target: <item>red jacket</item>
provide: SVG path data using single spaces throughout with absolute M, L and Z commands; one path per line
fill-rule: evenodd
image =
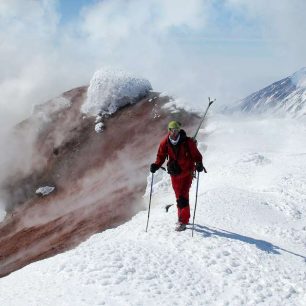
M 180 137 L 179 141 L 176 145 L 172 145 L 169 139 L 169 134 L 162 140 L 159 146 L 157 157 L 155 162 L 158 166 L 162 166 L 168 155 L 169 160 L 173 160 L 173 159 L 177 161 L 182 171 L 181 175 L 186 175 L 188 172 L 189 174 L 195 170 L 195 163 L 202 162 L 202 156 L 197 147 L 195 141 L 191 138 L 186 136 L 186 132 L 183 130 L 180 131 Z

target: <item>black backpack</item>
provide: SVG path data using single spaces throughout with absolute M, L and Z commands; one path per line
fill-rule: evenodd
M 170 175 L 175 176 L 179 175 L 182 171 L 177 161 L 178 154 L 179 152 L 179 147 L 176 153 L 174 149 L 174 151 L 175 159 L 169 159 L 169 153 L 168 155 L 169 145 L 169 139 L 167 142 L 167 152 L 166 159 L 170 161 L 167 162 L 167 171 Z M 185 149 L 186 154 L 186 158 L 188 156 L 191 156 L 189 146 L 187 142 L 187 139 L 190 137 L 186 137 L 186 139 L 179 145 L 183 145 Z

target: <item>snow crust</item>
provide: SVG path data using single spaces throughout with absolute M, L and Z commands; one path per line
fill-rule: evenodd
M 135 103 L 137 99 L 146 95 L 152 88 L 150 82 L 143 78 L 139 78 L 121 70 L 107 69 L 101 69 L 95 73 L 92 79 L 91 79 L 87 94 L 87 98 L 81 108 L 82 112 L 92 115 L 103 114 L 111 114 L 115 112 L 120 108 L 128 104 Z
M 145 231 L 149 198 L 149 186 L 144 199 L 146 210 L 139 213 L 126 223 L 93 236 L 75 249 L 45 260 L 34 263 L 0 280 L 0 305 L 26 306 L 31 305 L 150 305 L 171 305 L 254 306 L 306 306 L 306 144 L 305 140 L 306 124 L 285 119 L 245 119 L 214 116 L 198 134 L 198 146 L 203 155 L 208 174 L 200 174 L 194 235 L 191 239 L 191 224 L 185 232 L 178 233 L 174 231 L 177 215 L 175 205 L 165 212 L 165 205 L 175 203 L 169 177 L 161 169 L 154 175 L 153 194 L 148 232 Z M 194 211 L 196 185 L 194 180 L 190 194 L 191 217 Z M 152 175 L 148 173 L 148 186 Z

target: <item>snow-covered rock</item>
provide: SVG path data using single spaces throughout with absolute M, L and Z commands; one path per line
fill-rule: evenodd
M 44 187 L 39 187 L 36 191 L 35 193 L 38 195 L 43 196 L 45 196 L 49 194 L 54 191 L 55 187 L 49 186 L 42 186 Z
M 106 69 L 101 69 L 95 73 L 90 82 L 87 95 L 87 99 L 81 108 L 82 112 L 92 115 L 103 114 L 112 114 L 125 105 L 135 103 L 140 98 L 148 94 L 148 93 L 152 88 L 150 82 L 145 79 L 136 77 L 130 74 L 120 70 Z
M 98 133 L 101 133 L 102 132 L 104 128 L 104 124 L 101 122 L 97 122 L 99 123 L 96 123 L 95 127 L 95 131 Z

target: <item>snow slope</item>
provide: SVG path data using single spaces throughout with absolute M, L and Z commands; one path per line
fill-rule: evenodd
M 154 176 L 155 184 L 148 233 L 145 232 L 147 210 L 140 212 L 128 222 L 118 227 L 95 235 L 73 250 L 30 265 L 0 280 L 0 305 L 185 305 L 275 305 L 306 306 L 306 144 L 304 140 L 306 125 L 289 120 L 265 119 L 247 119 L 214 116 L 199 134 L 199 147 L 204 155 L 208 174 L 201 174 L 194 235 L 192 239 L 190 229 L 180 233 L 175 232 L 176 209 L 173 205 L 166 214 L 164 205 L 175 202 L 168 177 L 161 170 Z M 195 192 L 195 181 L 191 191 L 191 206 L 193 215 Z M 148 189 L 144 201 L 148 205 Z M 151 178 L 148 172 L 148 184 Z
M 283 117 L 305 118 L 306 112 L 306 69 L 305 66 L 290 76 L 274 83 L 256 92 L 255 92 L 238 102 L 238 105 L 229 110 L 231 111 L 240 111 L 248 113 L 248 112 L 258 114 L 272 114 Z

